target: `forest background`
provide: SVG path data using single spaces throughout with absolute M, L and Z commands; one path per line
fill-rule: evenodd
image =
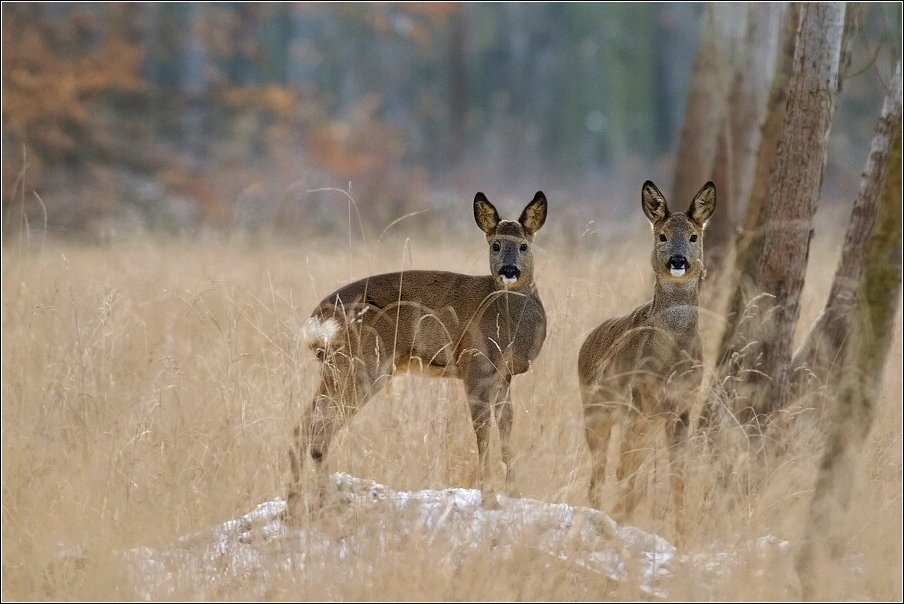
M 21 229 L 23 211 L 32 227 L 46 219 L 48 232 L 101 240 L 163 230 L 192 234 L 208 228 L 222 233 L 270 231 L 296 237 L 307 228 L 322 232 L 347 226 L 347 215 L 331 199 L 346 199 L 333 188 L 353 195 L 365 224 L 379 233 L 396 218 L 425 210 L 422 221 L 460 224 L 460 206 L 479 190 L 522 199 L 542 188 L 558 209 L 567 206 L 578 218 L 569 228 L 583 230 L 587 205 L 606 221 L 633 215 L 642 181 L 652 179 L 668 196 L 676 168 L 676 151 L 706 5 L 694 3 L 340 3 L 157 3 L 153 4 L 3 3 L 3 233 Z M 873 125 L 900 51 L 901 13 L 892 2 L 867 5 L 832 129 L 824 189 L 827 203 L 853 199 Z M 772 62 L 762 61 L 752 67 L 771 77 Z

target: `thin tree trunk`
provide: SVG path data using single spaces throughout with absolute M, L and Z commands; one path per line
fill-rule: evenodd
M 883 186 L 889 166 L 889 156 L 892 151 L 892 141 L 902 128 L 901 73 L 899 68 L 894 78 L 877 125 L 858 194 L 853 207 L 840 260 L 825 308 L 792 360 L 792 397 L 818 385 L 836 386 L 839 374 L 838 369 L 846 355 L 856 299 L 856 293 L 862 279 L 866 257 L 867 244 L 873 232 Z
M 746 29 L 734 62 L 733 80 L 728 101 L 728 109 L 719 138 L 711 180 L 716 184 L 721 206 L 708 225 L 706 252 L 707 270 L 719 272 L 734 240 L 740 213 L 744 210 L 749 197 L 753 174 L 764 123 L 771 82 L 774 78 L 781 24 L 786 12 L 786 6 L 781 3 L 749 3 L 747 7 Z
M 670 199 L 679 204 L 687 204 L 706 181 L 711 180 L 720 134 L 727 117 L 728 99 L 735 73 L 735 56 L 744 34 L 747 14 L 746 3 L 707 3 L 704 10 L 704 19 L 688 95 L 682 131 L 676 156 L 676 171 Z M 720 197 L 720 212 L 724 211 L 723 203 L 729 203 L 729 196 Z
M 828 135 L 835 107 L 846 9 L 844 2 L 803 4 L 783 127 L 758 228 L 750 243 L 740 285 L 747 303 L 746 314 L 739 322 L 731 344 L 720 359 L 720 368 L 730 379 L 726 382 L 737 402 L 742 421 L 751 422 L 759 415 L 783 407 L 787 392 L 792 339 L 800 308 L 800 299 L 808 258 L 813 218 L 819 202 L 826 159 Z
M 468 19 L 467 7 L 457 4 L 450 17 L 448 101 L 449 99 L 449 157 L 451 165 L 455 167 L 459 166 L 463 157 L 467 139 L 467 117 L 468 83 L 466 47 L 466 42 Z
M 875 407 L 890 346 L 902 280 L 902 131 L 900 124 L 893 132 L 890 150 L 886 158 L 887 174 L 881 193 L 875 229 L 867 248 L 862 279 L 856 291 L 856 304 L 851 341 L 843 371 L 841 391 L 817 477 L 796 565 L 805 599 L 834 599 L 833 580 L 839 574 L 833 563 L 844 554 L 846 514 L 850 506 L 852 488 L 858 474 L 857 467 L 860 454 L 875 417 Z M 896 104 L 901 107 L 900 62 L 897 71 Z
M 769 181 L 785 119 L 789 83 L 791 76 L 796 43 L 800 11 L 800 3 L 791 3 L 782 33 L 783 40 L 781 49 L 775 65 L 775 75 L 771 84 L 764 125 L 761 137 L 743 226 L 736 239 L 735 268 L 736 275 L 742 275 L 748 263 L 747 250 L 759 223 L 763 202 L 766 197 Z M 737 285 L 726 312 L 727 323 L 719 349 L 719 357 L 723 359 L 728 352 L 734 336 L 734 320 L 742 314 L 744 303 L 743 289 Z
M 723 333 L 718 355 L 721 360 L 727 355 L 735 334 L 736 321 L 742 314 L 747 301 L 740 283 L 740 277 L 752 262 L 746 254 L 751 241 L 758 230 L 763 228 L 760 215 L 768 190 L 769 182 L 785 120 L 789 82 L 791 75 L 799 25 L 801 3 L 791 3 L 784 23 L 782 48 L 776 63 L 776 72 L 771 85 L 764 124 L 749 192 L 749 200 L 746 209 L 744 223 L 735 240 L 735 291 L 726 310 L 727 325 Z M 850 46 L 862 15 L 862 3 L 849 3 L 845 15 L 846 23 L 839 69 L 845 71 L 850 61 Z M 842 74 L 839 70 L 839 90 L 843 79 Z

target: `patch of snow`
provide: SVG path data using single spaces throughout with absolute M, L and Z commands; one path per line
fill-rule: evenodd
M 335 521 L 327 526 L 312 517 L 292 526 L 285 522 L 286 503 L 279 499 L 260 504 L 248 514 L 184 538 L 162 550 L 139 548 L 131 552 L 137 581 L 149 599 L 164 599 L 186 593 L 206 593 L 212 598 L 224 579 L 244 580 L 255 576 L 261 599 L 265 599 L 268 574 L 281 570 L 295 572 L 308 568 L 321 569 L 332 560 L 349 560 L 357 564 L 367 564 L 366 551 L 386 551 L 400 537 L 425 540 L 429 544 L 440 538 L 452 558 L 467 556 L 469 551 L 489 547 L 503 554 L 525 544 L 591 572 L 600 573 L 615 582 L 638 581 L 640 589 L 652 597 L 667 598 L 667 581 L 673 574 L 675 565 L 691 565 L 717 578 L 734 558 L 721 552 L 678 556 L 676 548 L 663 538 L 630 526 L 620 525 L 598 510 L 499 495 L 496 509 L 484 508 L 480 490 L 456 488 L 410 492 L 395 491 L 377 483 L 338 473 L 333 476 L 336 486 Z M 772 537 L 764 537 L 753 546 L 765 550 L 788 550 L 789 544 Z

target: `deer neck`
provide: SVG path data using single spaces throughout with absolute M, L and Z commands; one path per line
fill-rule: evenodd
M 492 296 L 487 298 L 487 302 L 491 303 L 498 313 L 520 323 L 526 317 L 534 317 L 530 320 L 540 320 L 538 316 L 543 314 L 543 305 L 536 286 L 532 281 L 515 288 L 497 288 Z
M 518 287 L 514 287 L 506 288 L 496 283 L 496 290 L 498 294 L 511 293 L 518 297 L 522 296 L 528 298 L 539 299 L 538 291 L 534 282 L 531 280 Z
M 678 283 L 657 277 L 651 311 L 651 316 L 656 323 L 674 333 L 691 337 L 697 334 L 699 290 L 699 280 L 693 279 L 683 283 Z

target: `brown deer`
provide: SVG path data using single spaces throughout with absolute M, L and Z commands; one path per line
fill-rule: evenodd
M 303 459 L 310 451 L 319 480 L 319 500 L 327 490 L 325 460 L 332 436 L 399 371 L 411 370 L 428 376 L 457 378 L 463 381 L 477 442 L 484 505 L 495 506 L 497 497 L 490 492 L 489 437 L 493 419 L 497 422 L 506 472 L 506 490 L 513 492 L 512 450 L 510 440 L 513 416 L 510 389 L 511 377 L 526 372 L 540 351 L 546 336 L 546 314 L 534 282 L 534 266 L 531 246 L 535 233 L 544 225 L 548 205 L 543 192 L 537 192 L 517 221 L 501 220 L 494 206 L 479 191 L 473 205 L 475 220 L 485 234 L 489 247 L 490 275 L 476 276 L 436 271 L 405 271 L 371 276 L 347 285 L 326 297 L 306 322 L 306 340 L 322 364 L 319 389 L 295 431 L 295 443 L 289 454 L 293 480 L 288 503 L 290 515 L 301 501 L 300 482 Z
M 605 478 L 608 447 L 613 426 L 619 424 L 621 431 L 620 455 L 616 471 L 620 494 L 612 515 L 620 519 L 628 518 L 638 502 L 636 472 L 649 451 L 649 441 L 665 426 L 671 461 L 671 487 L 679 533 L 683 533 L 683 447 L 688 436 L 691 406 L 702 379 L 702 354 L 698 326 L 698 299 L 700 284 L 704 276 L 703 253 L 704 225 L 716 207 L 716 191 L 712 182 L 706 183 L 692 201 L 686 213 L 671 213 L 664 197 L 652 182 L 646 181 L 642 188 L 642 209 L 652 224 L 654 244 L 652 259 L 655 281 L 653 299 L 627 315 L 609 319 L 590 333 L 580 349 L 578 367 L 585 422 L 585 433 L 592 459 L 589 495 L 591 505 L 600 508 L 600 489 Z

